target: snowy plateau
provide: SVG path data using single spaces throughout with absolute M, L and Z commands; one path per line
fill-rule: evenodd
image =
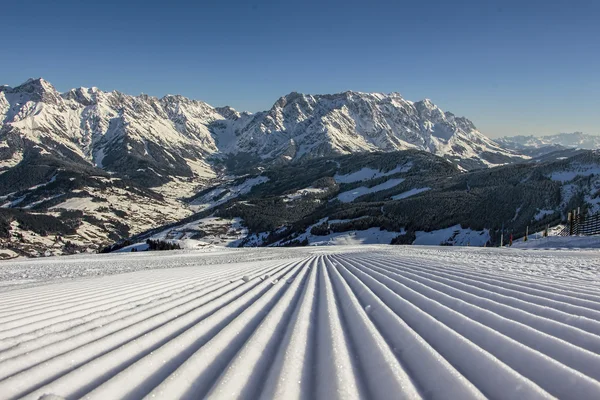
M 384 246 L 359 246 L 233 249 L 94 255 L 6 261 L 0 269 L 0 399 L 197 399 L 404 399 L 598 399 L 600 395 L 600 261 L 597 251 L 499 249 L 466 247 Z

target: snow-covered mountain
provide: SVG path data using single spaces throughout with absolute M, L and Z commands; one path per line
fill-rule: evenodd
M 53 255 L 93 249 L 154 227 L 175 222 L 210 203 L 223 203 L 238 195 L 245 194 L 263 178 L 247 182 L 242 175 L 311 159 L 351 154 L 381 152 L 388 154 L 398 150 L 422 150 L 445 158 L 466 169 L 504 164 L 528 158 L 505 148 L 481 134 L 469 120 L 443 111 L 428 100 L 411 102 L 394 93 L 389 94 L 349 92 L 330 95 L 309 95 L 292 93 L 279 99 L 270 110 L 253 114 L 237 111 L 229 107 L 217 107 L 177 95 L 169 95 L 159 98 L 146 95 L 132 96 L 115 91 L 105 92 L 95 88 L 79 88 L 60 93 L 48 82 L 40 78 L 30 80 L 16 87 L 0 86 L 0 246 L 22 255 L 44 254 L 49 247 Z M 211 192 L 198 196 L 205 189 L 232 182 L 240 182 L 215 195 Z M 204 202 L 206 196 L 219 197 Z
M 390 94 L 347 92 L 331 95 L 308 95 L 292 93 L 279 99 L 270 110 L 254 114 L 240 113 L 229 107 L 215 108 L 203 102 L 171 95 L 160 98 L 145 95 L 131 96 L 116 91 L 104 92 L 96 88 L 78 88 L 60 94 L 49 82 L 41 79 L 32 79 L 17 87 L 0 86 L 0 146 L 0 168 L 5 170 L 17 164 L 31 151 L 54 154 L 60 157 L 87 163 L 134 180 L 150 187 L 159 187 L 177 178 L 199 182 L 215 176 L 214 159 L 250 155 L 261 161 L 286 160 L 369 151 L 390 151 L 406 149 L 420 149 L 474 166 L 503 164 L 515 159 L 515 153 L 500 146 L 480 133 L 470 120 L 443 111 L 428 100 L 413 102 L 404 99 L 397 93 Z
M 443 111 L 429 100 L 414 102 L 406 100 L 399 94 L 364 93 L 348 91 L 330 95 L 311 95 L 292 93 L 279 99 L 269 111 L 246 117 L 252 121 L 241 124 L 235 133 L 236 140 L 234 146 L 223 146 L 224 151 L 253 153 L 265 158 L 281 157 L 287 160 L 370 151 L 392 151 L 410 149 L 424 150 L 449 159 L 471 162 L 478 166 L 485 166 L 508 163 L 515 158 L 515 153 L 503 148 L 479 132 L 470 120 Z M 216 130 L 217 138 L 226 130 Z
M 208 126 L 213 122 L 225 118 L 214 108 L 203 102 L 190 100 L 179 96 L 166 96 L 160 99 L 144 95 L 131 96 L 116 92 L 103 92 L 96 88 L 77 88 L 61 94 L 49 83 L 42 79 L 35 79 L 14 88 L 0 86 L 0 118 L 2 122 L 0 137 L 2 149 L 0 166 L 4 169 L 14 166 L 30 152 L 34 151 L 53 154 L 76 161 L 82 161 L 111 172 L 118 173 L 151 186 L 158 186 L 169 181 L 174 177 L 190 178 L 215 176 L 212 167 L 205 162 L 205 157 L 218 151 Z
M 541 136 L 519 136 L 505 137 L 495 140 L 500 144 L 505 147 L 516 150 L 539 149 L 546 147 L 551 148 L 553 147 L 558 148 L 576 148 L 592 150 L 600 149 L 600 135 L 595 135 L 587 134 L 580 132 L 575 132 L 571 133 L 560 133 L 555 135 Z

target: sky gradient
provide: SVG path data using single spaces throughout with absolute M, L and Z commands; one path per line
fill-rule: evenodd
M 548 134 L 577 131 L 600 135 L 600 2 L 592 0 L 423 1 L 268 1 L 210 0 L 198 2 L 112 1 L 95 2 L 64 0 L 57 2 L 32 0 L 6 2 L 1 5 L 0 64 L 0 84 L 16 86 L 30 77 L 44 77 L 61 91 L 80 86 L 96 86 L 103 90 L 117 90 L 130 94 L 146 93 L 151 95 L 180 94 L 217 106 L 228 105 L 253 112 L 270 108 L 279 97 L 293 91 L 315 94 L 353 90 L 369 92 L 399 92 L 408 100 L 430 99 L 445 110 L 470 118 L 481 131 L 491 137 L 521 134 Z

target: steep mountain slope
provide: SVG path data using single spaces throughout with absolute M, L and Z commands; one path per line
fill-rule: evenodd
M 256 114 L 250 122 L 237 131 L 236 147 L 228 147 L 228 151 L 256 154 L 264 158 L 279 156 L 289 160 L 371 151 L 393 151 L 409 149 L 423 150 L 455 161 L 469 168 L 508 163 L 520 158 L 510 151 L 504 149 L 480 133 L 470 120 L 443 111 L 427 99 L 416 103 L 403 99 L 400 94 L 363 93 L 349 91 L 331 95 L 310 95 L 292 93 L 279 99 L 269 111 Z
M 404 99 L 397 93 L 390 94 L 347 92 L 331 95 L 308 95 L 292 93 L 279 99 L 269 111 L 254 114 L 240 113 L 228 107 L 216 108 L 200 101 L 169 95 L 159 99 L 148 95 L 131 96 L 116 92 L 104 92 L 96 88 L 77 88 L 61 94 L 44 79 L 32 79 L 17 87 L 0 86 L 0 117 L 2 124 L 0 135 L 0 168 L 7 169 L 17 164 L 33 148 L 72 160 L 83 161 L 150 187 L 158 187 L 174 180 L 202 183 L 215 176 L 215 167 L 222 165 L 217 160 L 250 158 L 253 164 L 270 161 L 284 161 L 369 151 L 424 150 L 453 160 L 468 168 L 502 164 L 522 159 L 481 134 L 469 120 L 443 111 L 428 100 L 413 102 Z
M 95 251 L 112 242 L 155 226 L 178 220 L 190 214 L 188 208 L 180 202 L 123 178 L 112 175 L 92 166 L 56 158 L 51 155 L 31 153 L 19 164 L 0 175 L 0 189 L 5 195 L 0 196 L 0 257 L 52 255 L 69 254 L 85 251 Z
M 51 84 L 42 79 L 30 80 L 16 88 L 0 87 L 0 117 L 3 122 L 0 134 L 2 165 L 5 169 L 15 165 L 33 150 L 92 165 L 136 181 L 147 186 L 159 186 L 176 178 L 209 178 L 214 176 L 214 171 L 204 160 L 206 156 L 217 151 L 214 141 L 207 127 L 212 121 L 224 118 L 213 107 L 201 102 L 189 100 L 179 96 L 169 96 L 159 99 L 144 95 L 135 97 L 116 92 L 105 93 L 95 88 L 78 88 L 63 94 L 58 93 Z
M 94 88 L 81 88 L 60 94 L 44 79 L 36 79 L 14 88 L 0 87 L 0 170 L 0 194 L 2 198 L 0 247 L 4 248 L 6 256 L 25 255 L 59 254 L 95 250 L 123 237 L 183 218 L 191 213 L 187 205 L 177 198 L 191 195 L 216 177 L 214 168 L 205 161 L 206 156 L 217 150 L 207 127 L 212 120 L 223 118 L 215 109 L 205 104 L 175 96 L 167 96 L 160 100 L 146 96 L 133 97 L 116 92 L 106 93 Z

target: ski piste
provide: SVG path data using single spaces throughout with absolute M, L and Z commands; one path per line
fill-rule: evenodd
M 104 399 L 109 398 L 423 398 L 446 399 L 492 398 L 598 398 L 600 391 L 600 283 L 598 252 L 404 246 L 340 246 L 287 249 L 235 249 L 210 253 L 179 251 L 175 252 L 118 254 L 4 262 L 0 298 L 0 399 L 36 399 L 49 394 L 66 398 Z

